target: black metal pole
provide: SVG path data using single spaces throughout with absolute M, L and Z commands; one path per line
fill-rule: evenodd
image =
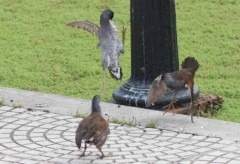
M 148 91 L 151 84 L 154 79 L 159 75 L 164 72 L 172 72 L 178 70 L 179 66 L 178 60 L 177 39 L 176 25 L 175 4 L 174 0 L 131 0 L 130 12 L 131 14 L 131 75 L 130 79 L 126 81 L 124 85 L 116 89 L 113 93 L 113 98 L 120 104 L 142 107 L 145 107 L 145 102 Z M 183 91 L 178 94 L 176 98 L 182 102 L 189 102 L 190 100 L 189 94 L 187 91 Z M 160 104 L 164 105 L 170 102 L 172 97 L 171 92 L 161 99 Z M 199 89 L 195 88 L 196 95 Z

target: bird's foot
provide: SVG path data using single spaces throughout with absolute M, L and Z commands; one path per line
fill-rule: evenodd
M 100 155 L 99 158 L 102 159 L 107 156 L 103 155 Z
M 166 114 L 164 113 L 166 113 L 172 109 L 173 109 L 173 115 L 175 115 L 175 110 L 174 103 L 178 102 L 176 101 L 178 100 L 172 100 L 169 104 L 164 106 L 163 108 L 162 106 L 163 109 L 166 108 L 168 109 L 164 111 L 163 116 Z
M 194 123 L 193 118 L 194 112 L 195 114 L 195 109 L 194 104 L 191 104 L 189 108 L 188 115 L 192 116 L 191 117 L 191 122 Z
M 81 157 L 85 156 L 85 153 L 83 153 L 79 156 Z

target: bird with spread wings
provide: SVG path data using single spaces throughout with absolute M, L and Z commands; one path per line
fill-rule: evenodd
M 159 76 L 153 81 L 148 93 L 146 103 L 146 107 L 150 107 L 153 103 L 157 102 L 170 90 L 174 91 L 173 97 L 171 101 L 167 106 L 166 106 L 162 108 L 168 107 L 168 108 L 165 112 L 165 113 L 169 111 L 171 108 L 175 109 L 173 104 L 177 101 L 175 99 L 177 92 L 183 90 L 187 88 L 190 88 L 191 105 L 190 104 L 189 112 L 191 116 L 191 120 L 193 124 L 194 123 L 193 119 L 194 109 L 194 81 L 195 73 L 198 69 L 200 65 L 196 59 L 192 57 L 187 57 L 182 63 L 182 69 L 174 72 L 169 73 L 165 73 Z
M 112 19 L 113 19 L 114 15 L 114 12 L 108 9 L 106 9 L 101 13 L 100 18 L 100 27 L 97 25 L 88 21 L 73 21 L 66 24 L 67 26 L 76 27 L 80 28 L 89 32 L 95 35 L 99 40 L 98 47 L 101 47 L 102 52 L 102 56 L 103 78 L 103 89 L 105 92 L 106 71 L 107 67 L 111 75 L 111 77 L 117 80 L 121 80 L 123 75 L 122 70 L 120 66 L 119 59 L 120 54 L 124 54 L 124 45 L 125 39 L 126 29 L 127 28 L 123 27 L 122 32 L 122 43 L 119 39 L 117 35 L 118 30 Z

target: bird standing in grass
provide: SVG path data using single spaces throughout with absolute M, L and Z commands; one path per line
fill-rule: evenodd
M 168 108 L 165 112 L 165 113 L 169 111 L 172 107 L 174 111 L 174 103 L 176 102 L 175 98 L 178 91 L 183 90 L 187 88 L 190 88 L 191 103 L 189 112 L 191 116 L 191 120 L 194 124 L 193 118 L 194 110 L 194 80 L 195 72 L 198 70 L 199 66 L 198 62 L 195 58 L 191 57 L 187 57 L 182 63 L 182 69 L 171 73 L 165 73 L 157 77 L 153 82 L 148 93 L 147 99 L 146 102 L 146 107 L 149 107 L 153 103 L 159 101 L 163 95 L 164 96 L 167 92 L 168 90 L 172 90 L 175 92 L 171 101 L 167 106 L 163 107 L 164 108 L 168 107 Z
M 114 15 L 114 12 L 108 9 L 104 10 L 100 16 L 100 27 L 97 25 L 93 23 L 86 21 L 74 21 L 66 24 L 67 26 L 78 27 L 83 29 L 89 32 L 93 33 L 99 38 L 99 42 L 98 46 L 100 46 L 102 50 L 102 58 L 103 76 L 104 80 L 103 81 L 103 90 L 105 90 L 105 86 L 106 76 L 105 70 L 108 68 L 110 73 L 112 77 L 113 78 L 117 80 L 121 80 L 123 75 L 122 70 L 119 63 L 119 58 L 120 54 L 124 53 L 124 47 L 126 28 L 123 27 L 122 34 L 122 42 L 118 39 L 117 32 L 117 28 L 112 19 L 113 19 Z
M 99 106 L 100 101 L 100 97 L 97 95 L 93 97 L 92 101 L 92 105 L 91 114 L 87 117 L 82 120 L 79 125 L 76 132 L 75 141 L 78 148 L 80 149 L 81 147 L 82 140 L 86 141 L 85 142 L 85 147 L 83 152 L 81 156 L 84 156 L 87 148 L 87 144 L 94 145 L 98 148 L 101 153 L 100 159 L 101 158 L 103 158 L 105 156 L 101 149 L 101 148 L 105 143 L 109 134 L 110 134 L 109 125 L 107 121 L 102 117 L 100 105 Z

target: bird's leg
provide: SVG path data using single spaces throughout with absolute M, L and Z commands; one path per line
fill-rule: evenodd
M 85 141 L 85 145 L 83 153 L 82 152 L 81 157 L 84 156 L 85 156 L 86 148 L 87 150 L 87 141 Z
M 194 86 L 194 82 L 193 82 L 188 86 L 190 86 L 190 90 L 191 102 L 190 108 L 191 122 L 194 123 L 193 118 L 193 114 L 195 113 L 194 102 L 194 92 L 193 88 Z
M 194 103 L 191 103 L 190 110 L 191 108 L 191 122 L 194 123 L 193 119 L 193 115 L 195 112 Z
M 98 148 L 101 153 L 100 159 L 104 158 L 105 156 L 101 149 L 102 148 Z
M 174 107 L 174 104 L 176 102 L 175 97 L 176 97 L 176 93 L 178 93 L 175 91 L 172 99 L 170 103 L 162 108 L 167 108 L 167 110 L 165 110 L 165 112 L 162 114 L 165 115 L 165 113 L 167 113 L 169 110 L 173 109 L 173 115 L 176 115 L 174 114 L 175 113 L 175 107 Z M 168 108 L 167 107 L 168 107 Z M 171 108 L 172 107 L 172 108 Z
M 105 96 L 106 93 L 106 87 L 105 89 L 106 83 L 106 70 L 103 70 L 103 80 L 102 91 Z

